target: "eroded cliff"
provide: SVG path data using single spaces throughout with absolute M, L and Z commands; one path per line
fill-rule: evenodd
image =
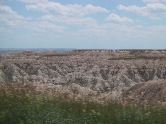
M 14 54 L 6 56 L 1 56 L 0 77 L 0 83 L 30 83 L 39 87 L 43 86 L 63 92 L 67 92 L 69 94 L 77 94 L 78 97 L 87 96 L 85 97 L 92 96 L 100 98 L 98 99 L 117 100 L 121 100 L 125 96 L 126 99 L 130 96 L 134 97 L 135 95 L 139 96 L 140 89 L 138 93 L 137 90 L 131 95 L 129 92 L 127 96 L 127 91 L 133 91 L 132 88 L 138 85 L 145 86 L 141 84 L 153 81 L 157 82 L 161 80 L 165 83 L 166 75 L 166 52 L 153 51 L 145 51 L 140 53 L 128 51 L 112 52 L 114 51 L 75 51 L 71 53 L 56 54 L 58 53 L 25 53 Z M 165 102 L 166 98 L 163 98 L 155 101 Z M 141 99 L 137 97 L 135 101 L 141 101 Z M 153 91 L 153 88 L 150 87 L 150 91 L 149 92 Z M 152 100 L 147 101 L 151 102 Z

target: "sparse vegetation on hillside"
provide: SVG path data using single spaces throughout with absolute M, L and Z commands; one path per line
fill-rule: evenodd
M 0 94 L 0 124 L 166 124 L 166 108 L 158 108 L 142 107 L 124 106 L 116 104 L 107 104 L 103 105 L 94 103 L 84 103 L 73 101 L 69 101 L 59 98 L 52 97 L 45 94 L 42 94 L 34 91 L 32 87 L 26 86 L 18 89 L 11 86 L 1 87 Z
M 1 59 L 0 66 L 0 83 L 18 83 L 33 84 L 46 89 L 50 89 L 52 93 L 56 90 L 56 91 L 66 93 L 68 97 L 77 95 L 73 98 L 82 99 L 85 97 L 97 101 L 108 101 L 112 100 L 117 101 L 121 101 L 123 98 L 123 93 L 126 92 L 135 85 L 142 83 L 146 83 L 150 81 L 158 81 L 166 79 L 166 52 L 157 50 L 156 51 L 148 50 L 112 50 L 114 51 L 106 50 L 78 50 L 74 51 L 58 52 L 54 51 L 36 52 L 26 51 L 18 53 L 7 54 L 3 54 Z M 166 99 L 162 97 L 157 97 L 160 98 L 154 101 L 155 95 L 150 88 L 148 94 L 152 99 L 148 100 L 144 99 L 144 93 L 138 94 L 139 98 L 133 97 L 131 101 L 136 103 L 157 104 L 165 104 Z M 165 89 L 161 88 L 161 90 L 157 90 L 157 92 L 162 91 L 162 96 L 166 95 Z M 126 96 L 127 100 L 131 98 Z M 133 92 L 128 95 L 132 96 L 131 94 L 135 92 Z M 144 100 L 145 102 L 141 101 Z

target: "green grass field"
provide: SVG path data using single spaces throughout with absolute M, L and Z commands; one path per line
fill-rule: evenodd
M 6 90 L 2 89 L 0 92 L 0 124 L 166 124 L 166 108 L 157 107 L 153 108 L 147 107 L 142 107 L 124 106 L 116 104 L 111 104 L 101 105 L 96 103 L 88 102 L 85 103 L 62 99 L 63 98 L 57 98 L 33 92 L 20 91 L 10 88 Z

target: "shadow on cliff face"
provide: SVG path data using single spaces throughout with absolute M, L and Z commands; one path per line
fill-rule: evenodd
M 128 69 L 127 74 L 128 77 L 135 82 L 146 82 L 152 80 L 162 79 L 166 79 L 166 68 L 164 67 L 151 67 L 141 66 L 143 67 L 139 67 L 132 69 Z
M 155 56 L 152 52 L 150 56 L 145 52 L 141 52 L 139 56 L 137 54 L 138 51 L 129 54 L 125 52 L 110 53 L 104 52 L 89 52 L 87 51 L 76 55 L 64 56 L 57 55 L 59 56 L 42 57 L 35 55 L 25 56 L 24 54 L 19 56 L 18 55 L 5 57 L 2 60 L 1 64 L 4 68 L 0 70 L 0 81 L 7 83 L 37 83 L 42 86 L 43 84 L 50 85 L 53 87 L 59 86 L 72 92 L 72 90 L 78 95 L 82 96 L 88 92 L 94 92 L 98 94 L 103 98 L 101 99 L 106 99 L 109 97 L 115 97 L 118 99 L 122 97 L 123 93 L 127 93 L 130 88 L 142 86 L 145 87 L 142 83 L 145 83 L 151 81 L 156 81 L 166 79 L 166 68 L 165 53 L 156 53 Z M 147 99 L 151 97 L 148 94 L 155 91 L 159 93 L 161 89 L 154 89 L 153 86 L 149 86 L 149 88 L 147 95 Z M 139 97 L 138 101 L 144 100 L 140 94 L 141 99 Z M 155 96 L 152 95 L 152 99 L 154 96 L 156 102 Z M 152 101 L 150 98 L 148 101 Z M 163 59 L 159 58 L 163 57 Z
M 58 94 L 68 94 L 67 96 L 71 98 L 75 97 L 77 99 L 86 99 L 86 98 L 90 99 L 92 98 L 97 101 L 106 101 L 118 99 L 118 103 L 122 99 L 124 103 L 131 104 L 140 104 L 144 105 L 149 104 L 153 105 L 162 104 L 162 105 L 166 104 L 166 84 L 165 75 L 166 73 L 164 68 L 147 69 L 146 67 L 140 68 L 130 69 L 124 68 L 128 70 L 126 71 L 119 71 L 111 76 L 112 72 L 110 71 L 105 71 L 102 69 L 96 70 L 97 75 L 101 75 L 101 77 L 94 77 L 90 75 L 88 77 L 86 74 L 83 76 L 78 76 L 80 75 L 75 76 L 71 75 L 72 78 L 65 84 L 55 84 L 48 82 L 44 87 L 43 92 L 47 91 L 54 94 L 53 91 L 56 91 L 60 93 Z M 15 68 L 14 65 L 4 65 L 3 72 L 5 76 L 5 82 L 12 82 L 16 72 L 18 68 Z M 52 88 L 48 88 L 48 84 L 52 84 Z M 43 80 L 39 80 L 39 85 L 41 85 Z M 56 85 L 61 86 L 63 86 L 60 88 L 56 87 Z M 40 86 L 37 86 L 40 91 L 41 91 Z M 32 76 L 28 74 L 30 73 L 25 73 L 29 76 Z M 102 78 L 103 76 L 108 78 Z M 110 98 L 112 97 L 117 97 L 115 98 Z M 60 78 L 64 78 L 66 77 L 62 77 Z M 29 81 L 26 82 L 30 82 L 30 79 Z M 33 66 L 32 67 L 34 70 Z M 46 70 L 48 69 L 47 67 Z M 52 89 L 50 90 L 47 89 Z
M 132 103 L 142 105 L 147 105 L 145 104 L 150 105 L 148 104 L 152 105 L 156 105 L 158 104 L 162 105 L 166 105 L 166 80 L 159 80 L 155 81 L 150 81 L 142 83 L 137 84 L 135 85 L 125 92 L 123 94 L 124 101 L 129 103 L 132 104 Z
M 5 64 L 2 70 L 5 76 L 4 77 L 5 82 L 12 82 L 13 80 L 14 70 L 12 66 L 7 64 Z
M 139 66 L 131 63 L 131 67 L 125 66 L 117 65 L 117 64 L 106 67 L 97 66 L 97 65 L 92 66 L 92 69 L 88 69 L 86 64 L 80 67 L 74 66 L 71 70 L 70 65 L 66 64 L 60 65 L 61 66 L 56 65 L 56 69 L 54 69 L 55 65 L 51 64 L 48 65 L 44 64 L 35 65 L 32 63 L 25 63 L 21 64 L 17 63 L 13 64 L 9 64 L 4 64 L 4 69 L 2 70 L 5 76 L 5 81 L 8 82 L 14 82 L 14 79 L 19 82 L 34 82 L 47 83 L 51 83 L 61 85 L 71 85 L 69 84 L 74 83 L 78 84 L 83 87 L 87 87 L 97 91 L 106 92 L 110 91 L 110 92 L 119 88 L 122 89 L 130 88 L 132 86 L 138 83 L 146 82 L 152 80 L 166 79 L 166 67 L 162 65 L 158 65 L 154 66 L 148 65 L 150 63 L 147 63 L 146 67 L 145 65 Z

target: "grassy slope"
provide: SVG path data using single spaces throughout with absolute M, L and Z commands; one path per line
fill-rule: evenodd
M 129 106 L 125 107 L 117 104 L 113 104 L 101 105 L 93 103 L 84 103 L 73 101 L 68 101 L 63 99 L 51 97 L 43 94 L 39 94 L 34 92 L 29 92 L 28 94 L 26 90 L 17 90 L 13 88 L 6 89 L 0 89 L 0 124 L 166 124 L 166 108 L 151 108 L 133 107 Z

